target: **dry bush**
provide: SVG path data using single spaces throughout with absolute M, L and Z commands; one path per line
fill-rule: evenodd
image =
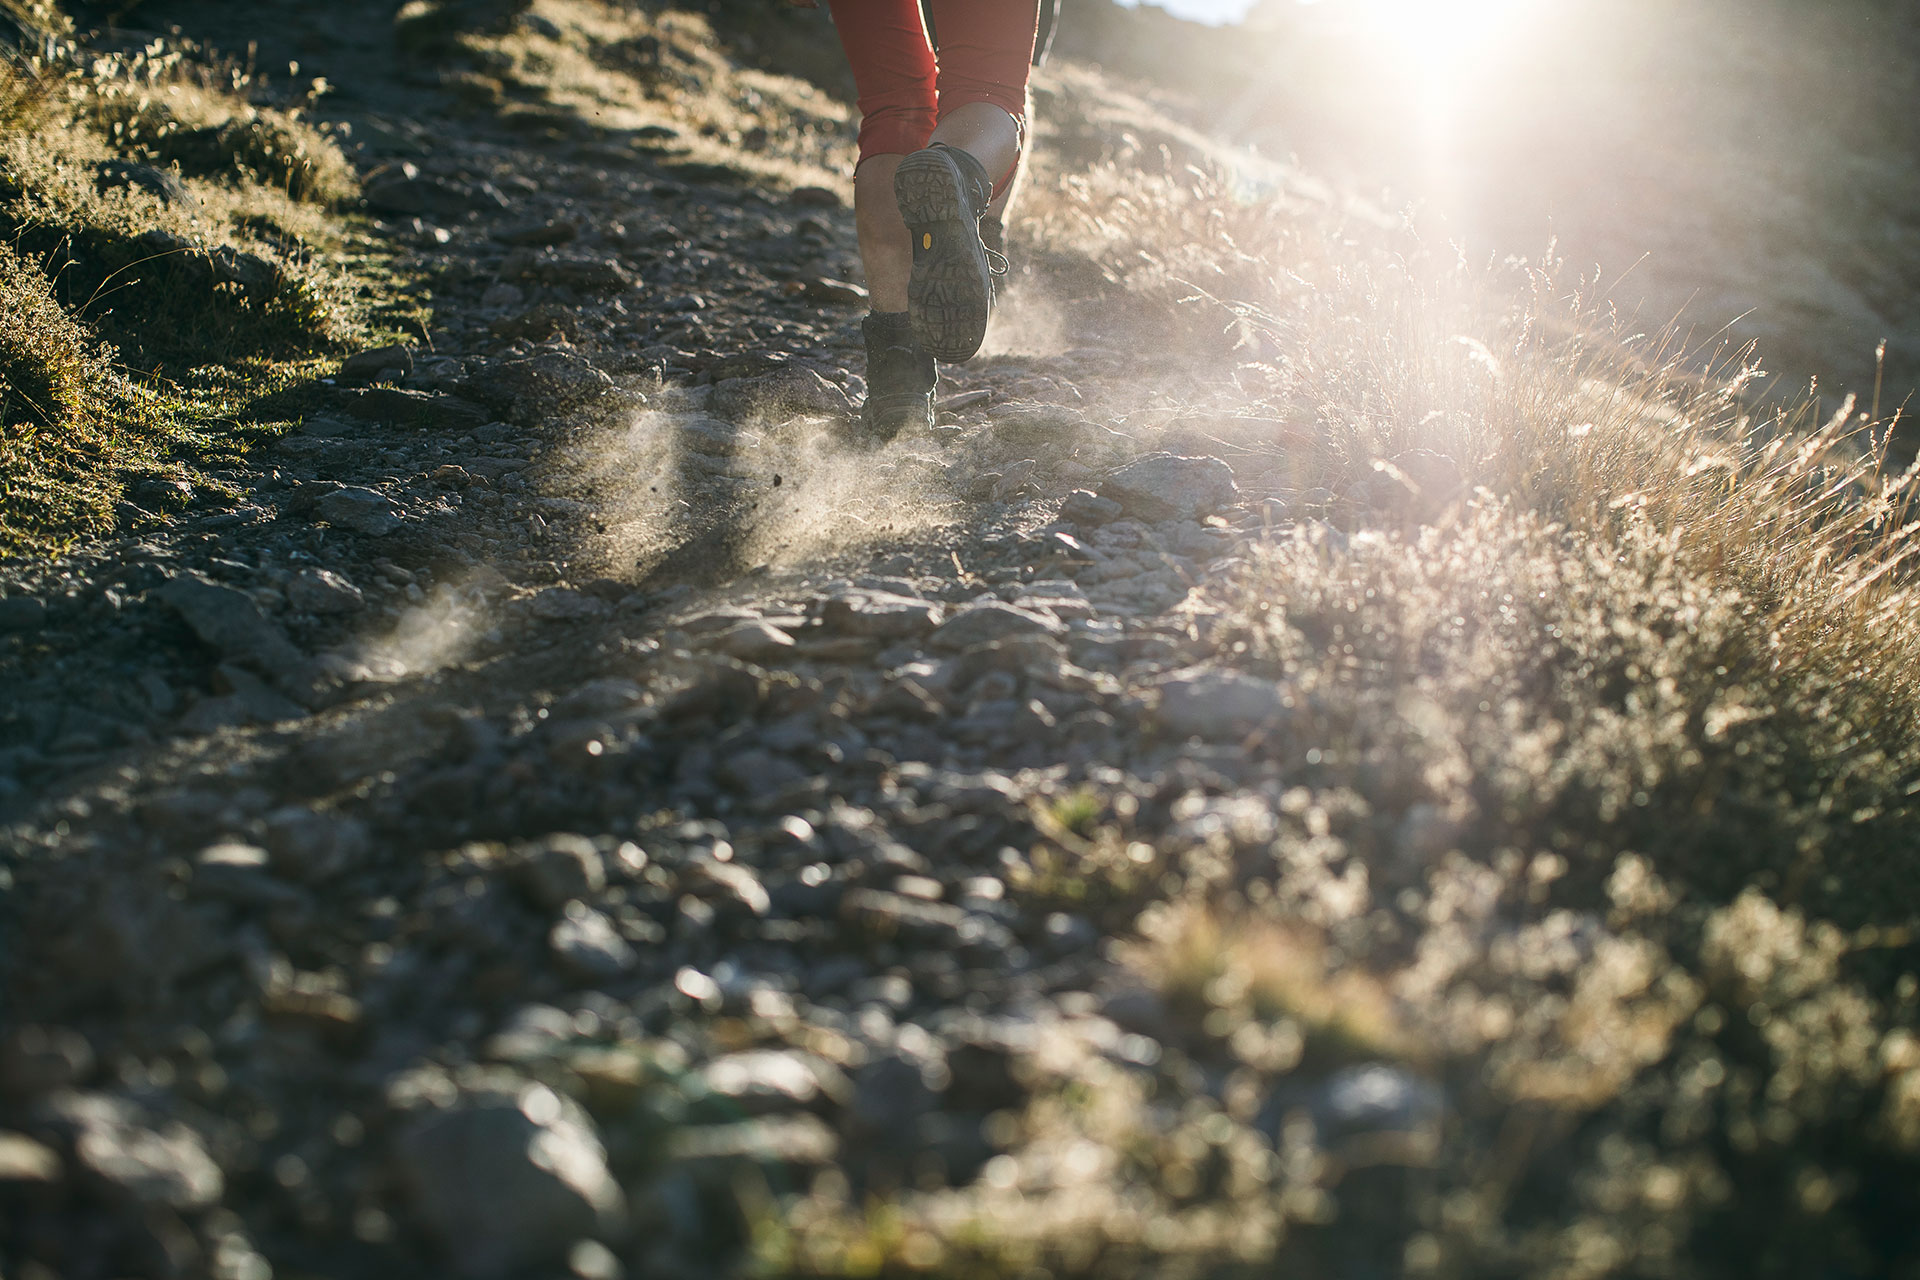
M 1119 889 L 1140 910 L 1130 967 L 1167 1006 L 1164 1061 L 1127 1074 L 1124 1088 L 1088 1067 L 1080 1085 L 1136 1090 L 1125 1117 L 1090 1126 L 1040 1098 L 1026 1112 L 1008 1183 L 900 1197 L 885 1220 L 813 1209 L 836 1266 L 871 1255 L 879 1272 L 960 1275 L 984 1269 L 958 1222 L 989 1236 L 1038 1152 L 1083 1140 L 1102 1150 L 1107 1182 L 1035 1193 L 1063 1235 L 1016 1258 L 1059 1275 L 1350 1273 L 1629 1275 L 1891 1273 L 1920 1248 L 1920 1026 L 1912 931 L 1920 912 L 1920 606 L 1913 569 L 1915 471 L 1892 466 L 1879 406 L 1780 409 L 1756 398 L 1753 352 L 1704 352 L 1610 313 L 1597 279 L 1570 280 L 1553 260 L 1478 264 L 1362 213 L 1307 198 L 1249 199 L 1245 183 L 1179 152 L 1126 147 L 1071 177 L 1043 162 L 1020 225 L 1044 273 L 1093 295 L 1216 380 L 1212 419 L 1254 496 L 1277 496 L 1295 512 L 1238 570 L 1203 584 L 1190 607 L 1217 660 L 1279 680 L 1295 709 L 1283 726 L 1242 748 L 1274 783 L 1204 801 L 1152 849 L 1150 884 Z M 1343 1046 L 1322 1058 L 1412 1062 L 1444 1084 L 1448 1108 L 1440 1143 L 1393 1169 L 1358 1169 L 1242 1099 L 1282 1096 L 1317 1040 Z M 1217 1208 L 1266 1225 L 1254 1257 L 1174 1226 L 1191 1171 L 1128 1158 L 1204 1081 L 1223 1106 L 1210 1151 L 1252 1140 L 1299 1180 L 1208 1192 Z M 1419 457 L 1447 459 L 1445 492 L 1415 492 Z M 802 1273 L 833 1269 L 776 1233 L 776 1252 Z M 1118 1185 L 1144 1228 L 1101 1210 Z
M 119 390 L 105 353 L 94 339 L 60 310 L 44 277 L 27 261 L 0 244 L 0 312 L 9 319 L 0 329 L 0 486 L 0 554 L 81 529 L 97 531 L 110 523 L 112 499 L 118 491 L 110 478 L 115 452 L 108 417 Z

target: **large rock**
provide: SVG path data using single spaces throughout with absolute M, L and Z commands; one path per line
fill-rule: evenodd
M 289 605 L 299 612 L 321 615 L 349 614 L 358 612 L 366 606 L 364 596 L 357 586 L 343 576 L 326 569 L 306 568 L 289 580 L 285 592 Z
M 585 406 L 615 389 L 611 377 L 574 351 L 555 348 L 518 358 L 491 362 L 469 378 L 462 390 L 500 414 L 516 422 L 533 422 L 548 414 Z
M 845 392 L 812 369 L 793 367 L 760 376 L 725 379 L 716 383 L 713 389 L 711 404 L 713 411 L 723 418 L 740 419 L 759 414 L 787 414 L 806 413 L 843 416 L 852 410 Z
M 250 594 L 194 576 L 182 576 L 161 587 L 154 595 L 176 610 L 191 630 L 203 641 L 228 659 L 243 662 L 271 674 L 286 676 L 304 669 L 307 658 L 276 625 L 266 619 Z
M 886 640 L 916 638 L 927 634 L 940 624 L 944 615 L 941 606 L 935 602 L 885 591 L 871 590 L 848 590 L 822 599 L 817 607 L 824 627 L 840 634 Z
M 18 1099 L 31 1098 L 79 1083 L 94 1068 L 95 1056 L 88 1040 L 75 1030 L 63 1027 L 45 1027 L 31 1024 L 16 1028 L 0 1040 L 0 1095 Z
M 180 1122 L 156 1119 L 125 1099 L 105 1094 L 66 1092 L 47 1099 L 39 1115 L 46 1129 L 62 1138 L 70 1148 L 75 1170 L 102 1190 L 147 1209 L 186 1211 L 205 1209 L 220 1200 L 224 1190 L 223 1174 L 194 1131 Z
M 1331 1150 L 1361 1148 L 1377 1161 L 1422 1166 L 1432 1162 L 1438 1150 L 1448 1100 L 1439 1085 L 1396 1064 L 1377 1062 L 1344 1067 L 1327 1079 L 1311 1098 L 1309 1109 L 1322 1143 Z
M 622 1212 L 621 1190 L 608 1170 L 605 1151 L 586 1116 L 542 1084 L 502 1079 L 464 1093 L 451 1107 L 418 1116 L 399 1133 L 395 1146 L 397 1172 L 421 1224 L 448 1254 L 456 1271 L 463 1276 L 497 1277 L 525 1268 L 557 1265 L 574 1242 L 615 1228 Z
M 1175 736 L 1213 740 L 1239 737 L 1276 726 L 1290 713 L 1288 694 L 1278 682 L 1234 671 L 1194 669 L 1177 673 L 1160 682 L 1156 718 L 1162 729 Z
M 700 1068 L 699 1078 L 707 1090 L 749 1115 L 817 1108 L 848 1103 L 852 1092 L 850 1082 L 835 1065 L 808 1053 L 772 1049 L 756 1049 L 725 1055 Z
M 1458 463 L 1449 456 L 1426 448 L 1404 451 L 1389 460 L 1376 460 L 1371 471 L 1353 484 L 1348 491 L 1349 498 L 1376 511 L 1430 521 L 1466 492 L 1465 476 Z
M 1136 460 L 1108 476 L 1098 495 L 1118 503 L 1127 513 L 1152 522 L 1174 519 L 1197 519 L 1234 505 L 1240 497 L 1232 469 L 1220 459 L 1209 457 L 1185 457 L 1169 453 L 1156 453 Z
M 1065 625 L 1050 617 L 1000 601 L 988 599 L 974 602 L 957 611 L 932 633 L 928 643 L 935 648 L 953 651 L 960 651 L 986 644 L 1033 636 L 1060 636 L 1066 632 Z
M 372 850 L 372 836 L 365 824 L 356 819 L 335 813 L 316 811 L 296 805 L 283 807 L 266 814 L 264 840 L 274 871 L 297 881 L 310 884 L 324 881 L 359 864 Z
M 605 862 L 591 840 L 572 833 L 556 833 L 523 849 L 515 873 L 516 882 L 540 906 L 553 912 L 572 900 L 588 900 L 597 896 L 606 886 Z
M 556 963 L 574 979 L 589 983 L 609 982 L 637 968 L 641 958 L 607 916 L 580 902 L 565 903 L 560 920 L 549 931 L 549 945 Z
M 117 158 L 98 162 L 94 167 L 96 189 L 102 193 L 121 189 L 142 191 L 158 199 L 162 206 L 169 207 L 176 205 L 195 206 L 198 202 L 177 172 Z
M 312 508 L 314 515 L 332 525 L 370 536 L 384 536 L 400 526 L 397 504 L 384 494 L 363 486 L 343 486 L 322 495 L 314 501 Z

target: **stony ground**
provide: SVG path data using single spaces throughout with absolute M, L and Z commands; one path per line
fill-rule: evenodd
M 258 50 L 327 75 L 355 139 L 373 228 L 431 288 L 432 328 L 410 345 L 353 354 L 302 425 L 223 478 L 244 497 L 161 519 L 130 492 L 118 537 L 0 568 L 0 990 L 0 1272 L 12 1277 L 219 1276 L 1265 1275 L 1526 1274 L 1759 1274 L 1760 1222 L 1817 1242 L 1835 1203 L 1852 1213 L 1836 1277 L 1911 1255 L 1909 1150 L 1861 1133 L 1920 1133 L 1914 986 L 1893 961 L 1848 959 L 1838 930 L 1739 888 L 1832 807 L 1816 795 L 1700 872 L 1656 862 L 1702 768 L 1774 784 L 1741 727 L 1773 714 L 1674 693 L 1673 673 L 1739 661 L 1739 608 L 1689 584 L 1653 540 L 1529 569 L 1530 525 L 1482 512 L 1444 556 L 1418 528 L 1462 488 L 1452 458 L 1416 452 L 1334 497 L 1287 469 L 1288 421 L 1250 417 L 1226 342 L 1138 331 L 1110 263 L 1018 252 L 1007 311 L 985 354 L 944 381 L 940 431 L 868 450 L 846 428 L 862 393 L 845 107 L 803 84 L 726 63 L 691 18 L 631 11 L 550 0 L 463 61 L 298 7 Z M 1119 97 L 1070 72 L 1044 82 L 1042 160 L 1078 144 Z M 596 65 L 703 99 L 705 115 L 627 113 L 582 91 Z M 1631 719 L 1654 694 L 1703 743 L 1641 767 Z M 260 32 L 253 6 L 143 7 L 231 47 Z M 1848 928 L 1893 926 L 1912 890 L 1807 896 Z M 1578 771 L 1624 757 L 1642 772 L 1604 794 Z M 1814 1243 L 1769 1265 L 1813 1269 Z M 1289 630 L 1261 624 L 1283 594 Z
M 1036 841 L 1071 840 L 1085 787 L 1123 798 L 1142 875 L 1183 805 L 1246 771 L 1231 748 L 1282 696 L 1271 681 L 1185 669 L 1202 656 L 1188 589 L 1267 522 L 1217 457 L 1153 454 L 1088 408 L 1160 384 L 1193 389 L 1173 357 L 1121 349 L 1096 320 L 1049 336 L 1057 355 L 985 357 L 944 384 L 943 432 L 872 453 L 849 441 L 845 420 L 861 393 L 851 217 L 840 190 L 768 183 L 694 158 L 673 128 L 517 133 L 447 116 L 447 92 L 380 42 L 317 28 L 293 33 L 362 123 L 369 209 L 433 282 L 431 340 L 349 359 L 324 409 L 230 477 L 245 499 L 166 522 L 124 504 L 125 535 L 53 561 L 8 565 L 0 608 L 9 1008 L 0 1079 L 7 1135 L 0 1166 L 16 1210 L 0 1252 L 20 1276 L 170 1274 L 415 1274 L 444 1264 L 477 1273 L 570 1264 L 581 1275 L 701 1269 L 735 1256 L 747 1223 L 730 1179 L 757 1166 L 776 1184 L 836 1169 L 855 1193 L 972 1182 L 997 1150 L 989 1123 L 1025 1100 L 1038 1045 L 1150 1063 L 1157 1050 L 1133 1029 L 1162 1016 L 1104 960 L 1105 928 L 1037 887 Z M 1385 1067 L 1377 1080 L 1300 1086 L 1328 1116 L 1423 1124 L 1428 1088 Z

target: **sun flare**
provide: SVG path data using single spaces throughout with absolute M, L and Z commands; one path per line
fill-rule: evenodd
M 1426 62 L 1469 56 L 1498 43 L 1528 17 L 1546 7 L 1549 0 L 1346 0 L 1356 13 L 1402 49 L 1415 51 Z
M 1530 30 L 1557 5 L 1558 0 L 1305 0 L 1322 6 L 1347 21 L 1353 34 L 1379 62 L 1377 69 L 1398 79 L 1417 94 L 1426 108 L 1439 108 L 1470 94 L 1477 76 L 1488 59 Z

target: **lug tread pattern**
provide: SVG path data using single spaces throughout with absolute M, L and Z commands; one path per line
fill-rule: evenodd
M 937 359 L 953 363 L 972 358 L 983 342 L 993 299 L 992 272 L 957 164 L 934 148 L 914 153 L 903 160 L 895 178 L 895 195 L 913 242 L 913 261 L 908 290 L 909 313 L 916 341 Z

